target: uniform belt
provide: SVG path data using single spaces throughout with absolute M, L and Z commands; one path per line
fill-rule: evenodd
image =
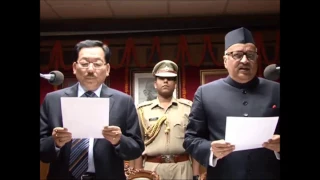
M 163 163 L 175 163 L 179 162 L 188 161 L 189 159 L 189 155 L 187 154 L 181 154 L 179 155 L 168 155 L 152 156 L 147 156 L 146 158 L 146 162 Z

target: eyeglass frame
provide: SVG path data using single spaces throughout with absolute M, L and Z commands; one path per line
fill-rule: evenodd
M 256 51 L 250 51 L 246 52 L 242 51 L 233 51 L 225 53 L 225 55 L 230 56 L 235 60 L 239 61 L 243 59 L 244 55 L 246 56 L 247 60 L 252 61 L 256 61 L 257 59 L 258 54 L 257 53 Z M 236 53 L 234 52 L 243 53 L 242 57 L 239 59 L 234 58 L 234 54 L 232 53 Z M 253 53 L 255 56 L 255 58 L 253 59 L 248 58 L 247 54 L 249 53 L 247 52 Z
M 81 69 L 88 69 L 91 63 L 92 65 L 93 63 L 93 68 L 95 69 L 99 69 L 98 70 L 103 68 L 104 64 L 105 65 L 109 63 L 103 62 L 103 64 L 99 67 L 97 68 L 97 66 L 96 68 L 94 64 L 97 62 L 86 62 L 88 63 L 88 67 L 83 67 L 81 63 L 78 61 L 75 62 L 80 66 Z

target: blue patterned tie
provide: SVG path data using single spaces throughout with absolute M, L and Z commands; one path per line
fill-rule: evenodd
M 69 165 L 69 170 L 74 178 L 77 180 L 81 179 L 81 175 L 82 175 L 87 171 L 88 167 L 88 153 L 89 143 L 89 139 L 85 138 L 83 139 L 73 139 L 72 142 L 70 158 Z M 80 97 L 98 97 L 92 91 L 89 91 Z

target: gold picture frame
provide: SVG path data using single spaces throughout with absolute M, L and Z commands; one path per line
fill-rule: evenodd
M 209 82 L 211 82 L 218 79 L 223 78 L 228 76 L 228 71 L 225 69 L 207 69 L 203 70 L 200 70 L 200 83 L 201 85 L 205 84 Z

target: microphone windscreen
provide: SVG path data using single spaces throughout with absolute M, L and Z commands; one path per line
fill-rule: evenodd
M 279 70 L 276 69 L 276 64 L 272 64 L 270 65 L 269 65 L 265 68 L 264 73 L 264 77 L 267 79 L 272 80 L 276 80 L 278 79 L 280 75 Z
M 50 82 L 49 83 L 53 85 L 59 85 L 63 83 L 64 79 L 64 75 L 59 71 L 58 71 L 54 70 L 56 71 L 51 71 L 50 74 L 54 74 L 55 75 L 53 79 L 48 81 Z

